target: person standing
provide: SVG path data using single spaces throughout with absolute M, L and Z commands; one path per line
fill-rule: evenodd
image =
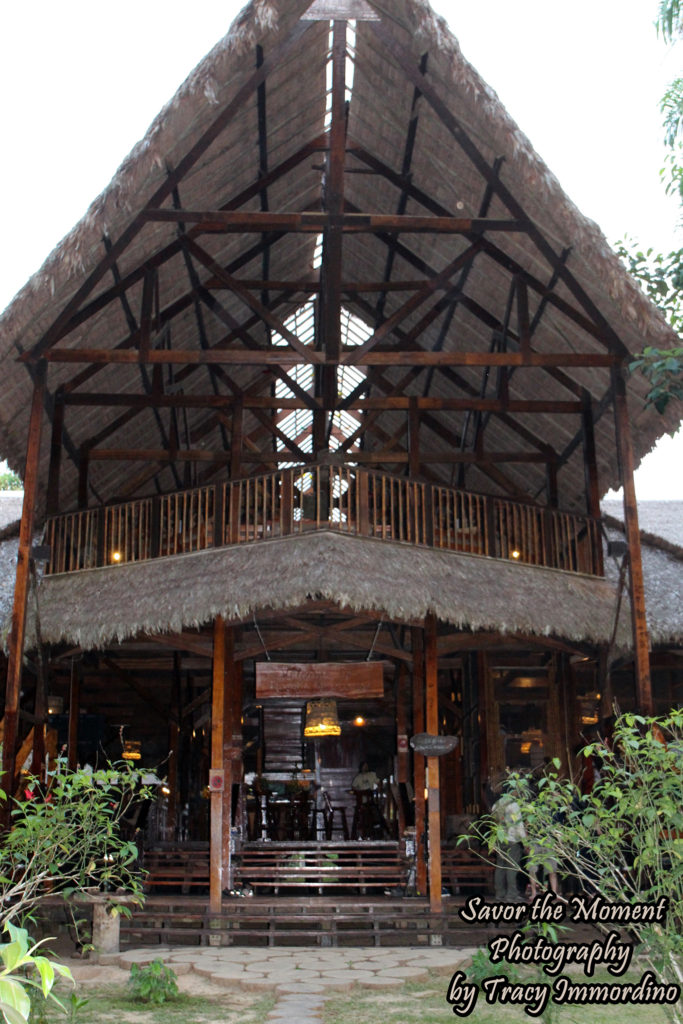
M 494 875 L 494 884 L 495 898 L 497 902 L 521 902 L 523 898 L 518 885 L 517 876 L 520 871 L 526 833 L 519 805 L 511 794 L 503 794 L 494 804 L 490 812 L 502 832 L 502 838 L 496 842 L 496 865 Z

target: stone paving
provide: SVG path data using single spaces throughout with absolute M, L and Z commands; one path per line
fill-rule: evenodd
M 436 971 L 446 974 L 456 969 L 457 965 L 474 953 L 475 949 L 436 947 L 345 947 L 341 948 L 299 947 L 167 947 L 157 946 L 98 956 L 98 965 L 114 965 L 128 971 L 133 963 L 143 965 L 161 957 L 178 975 L 194 973 L 224 987 L 242 986 L 251 990 L 267 990 L 277 995 L 277 1004 L 266 1019 L 273 1024 L 295 1021 L 299 1024 L 318 1024 L 326 993 L 332 990 L 346 990 L 356 982 L 367 990 L 389 988 L 408 979 L 419 980 Z

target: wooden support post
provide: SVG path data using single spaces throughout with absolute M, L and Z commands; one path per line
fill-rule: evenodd
M 243 438 L 243 399 L 240 397 L 234 399 L 232 415 L 231 449 L 230 456 L 230 478 L 233 480 L 240 476 L 242 469 L 241 465 Z
M 169 792 L 167 804 L 167 822 L 172 830 L 169 838 L 174 842 L 178 836 L 178 767 L 179 761 L 180 727 L 182 711 L 181 655 L 179 651 L 173 651 L 173 680 L 169 705 L 169 727 L 168 738 L 169 746 L 168 769 L 168 784 Z
M 442 911 L 441 829 L 439 758 L 430 756 L 427 760 L 428 782 L 429 891 L 430 909 L 433 913 Z M 434 615 L 429 614 L 425 617 L 424 668 L 426 700 L 426 732 L 432 735 L 439 735 L 438 685 L 438 666 L 436 620 Z
M 48 480 L 46 500 L 46 512 L 48 516 L 56 514 L 59 510 L 59 488 L 62 448 L 64 416 L 65 407 L 63 394 L 61 390 L 56 393 L 52 423 L 52 431 Z
M 399 784 L 409 782 L 409 757 L 407 743 L 408 739 L 407 708 L 407 669 L 405 663 L 401 663 L 398 668 L 397 676 L 396 709 L 398 745 L 396 767 L 396 779 Z
M 223 856 L 224 888 L 231 888 L 233 883 L 232 847 L 231 840 L 233 785 L 241 781 L 242 743 L 243 662 L 235 663 L 235 637 L 234 628 L 226 629 L 225 642 L 225 719 L 223 733 L 223 754 L 224 776 L 223 803 Z
M 30 563 L 43 417 L 43 408 L 46 380 L 46 364 L 39 364 L 37 368 L 30 416 L 24 480 L 24 490 L 9 646 L 5 703 L 3 745 L 3 770 L 2 787 L 9 796 L 13 792 L 18 726 L 18 719 L 28 591 L 30 579 Z
M 409 475 L 413 478 L 418 478 L 420 471 L 420 453 L 419 442 L 420 414 L 417 396 L 411 396 L 408 414 L 409 461 Z
M 582 397 L 582 427 L 584 454 L 584 464 L 586 495 L 586 510 L 588 515 L 596 518 L 600 518 L 600 494 L 595 444 L 594 425 L 591 397 L 588 392 L 584 391 Z
M 67 756 L 69 769 L 74 770 L 78 763 L 78 739 L 81 696 L 81 663 L 72 661 L 70 687 Z
M 425 841 L 426 821 L 424 788 L 425 790 L 425 756 L 413 752 L 416 850 L 416 887 L 418 894 L 425 895 L 427 891 L 427 863 L 425 855 Z M 425 730 L 424 695 L 424 639 L 422 630 L 415 627 L 412 632 L 413 668 L 413 733 L 417 734 Z
M 34 712 L 33 746 L 32 750 L 31 773 L 41 778 L 45 760 L 45 749 L 47 706 L 47 693 L 46 664 L 40 650 L 37 655 L 37 670 Z
M 600 519 L 600 493 L 595 441 L 594 424 L 591 395 L 585 390 L 582 396 L 582 425 L 587 514 L 596 520 Z M 602 576 L 604 572 L 602 544 L 599 535 L 595 550 L 591 550 L 591 563 L 593 571 Z M 592 535 L 588 534 L 587 543 L 593 547 Z
M 629 552 L 629 586 L 634 652 L 636 699 L 640 713 L 648 715 L 653 713 L 653 708 L 649 662 L 649 641 L 646 617 L 640 536 L 634 480 L 634 458 L 629 424 L 624 375 L 623 369 L 615 367 L 612 372 L 612 381 L 617 449 L 623 494 L 625 531 Z
M 225 733 L 226 675 L 226 631 L 222 617 L 217 615 L 214 624 L 213 645 L 212 705 L 210 772 L 219 774 L 224 771 L 224 737 Z M 221 911 L 224 872 L 223 858 L 224 802 L 225 780 L 222 789 L 212 788 L 210 792 L 210 911 L 216 913 Z M 229 816 L 227 823 L 229 830 Z
M 88 480 L 89 474 L 90 450 L 86 444 L 80 446 L 78 465 L 78 509 L 81 510 L 87 509 L 88 503 Z

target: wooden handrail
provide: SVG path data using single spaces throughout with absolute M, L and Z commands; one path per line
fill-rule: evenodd
M 48 575 L 185 553 L 323 529 L 422 546 L 453 550 L 594 575 L 603 575 L 600 520 L 528 503 L 443 486 L 362 468 L 339 465 L 306 465 L 153 497 L 50 517 L 46 525 L 46 541 L 51 549 Z

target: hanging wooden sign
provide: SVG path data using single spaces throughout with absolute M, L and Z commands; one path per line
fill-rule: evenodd
M 317 697 L 382 698 L 384 694 L 383 677 L 383 666 L 381 662 L 284 663 L 256 662 L 256 700 L 272 697 L 299 697 L 304 699 Z

